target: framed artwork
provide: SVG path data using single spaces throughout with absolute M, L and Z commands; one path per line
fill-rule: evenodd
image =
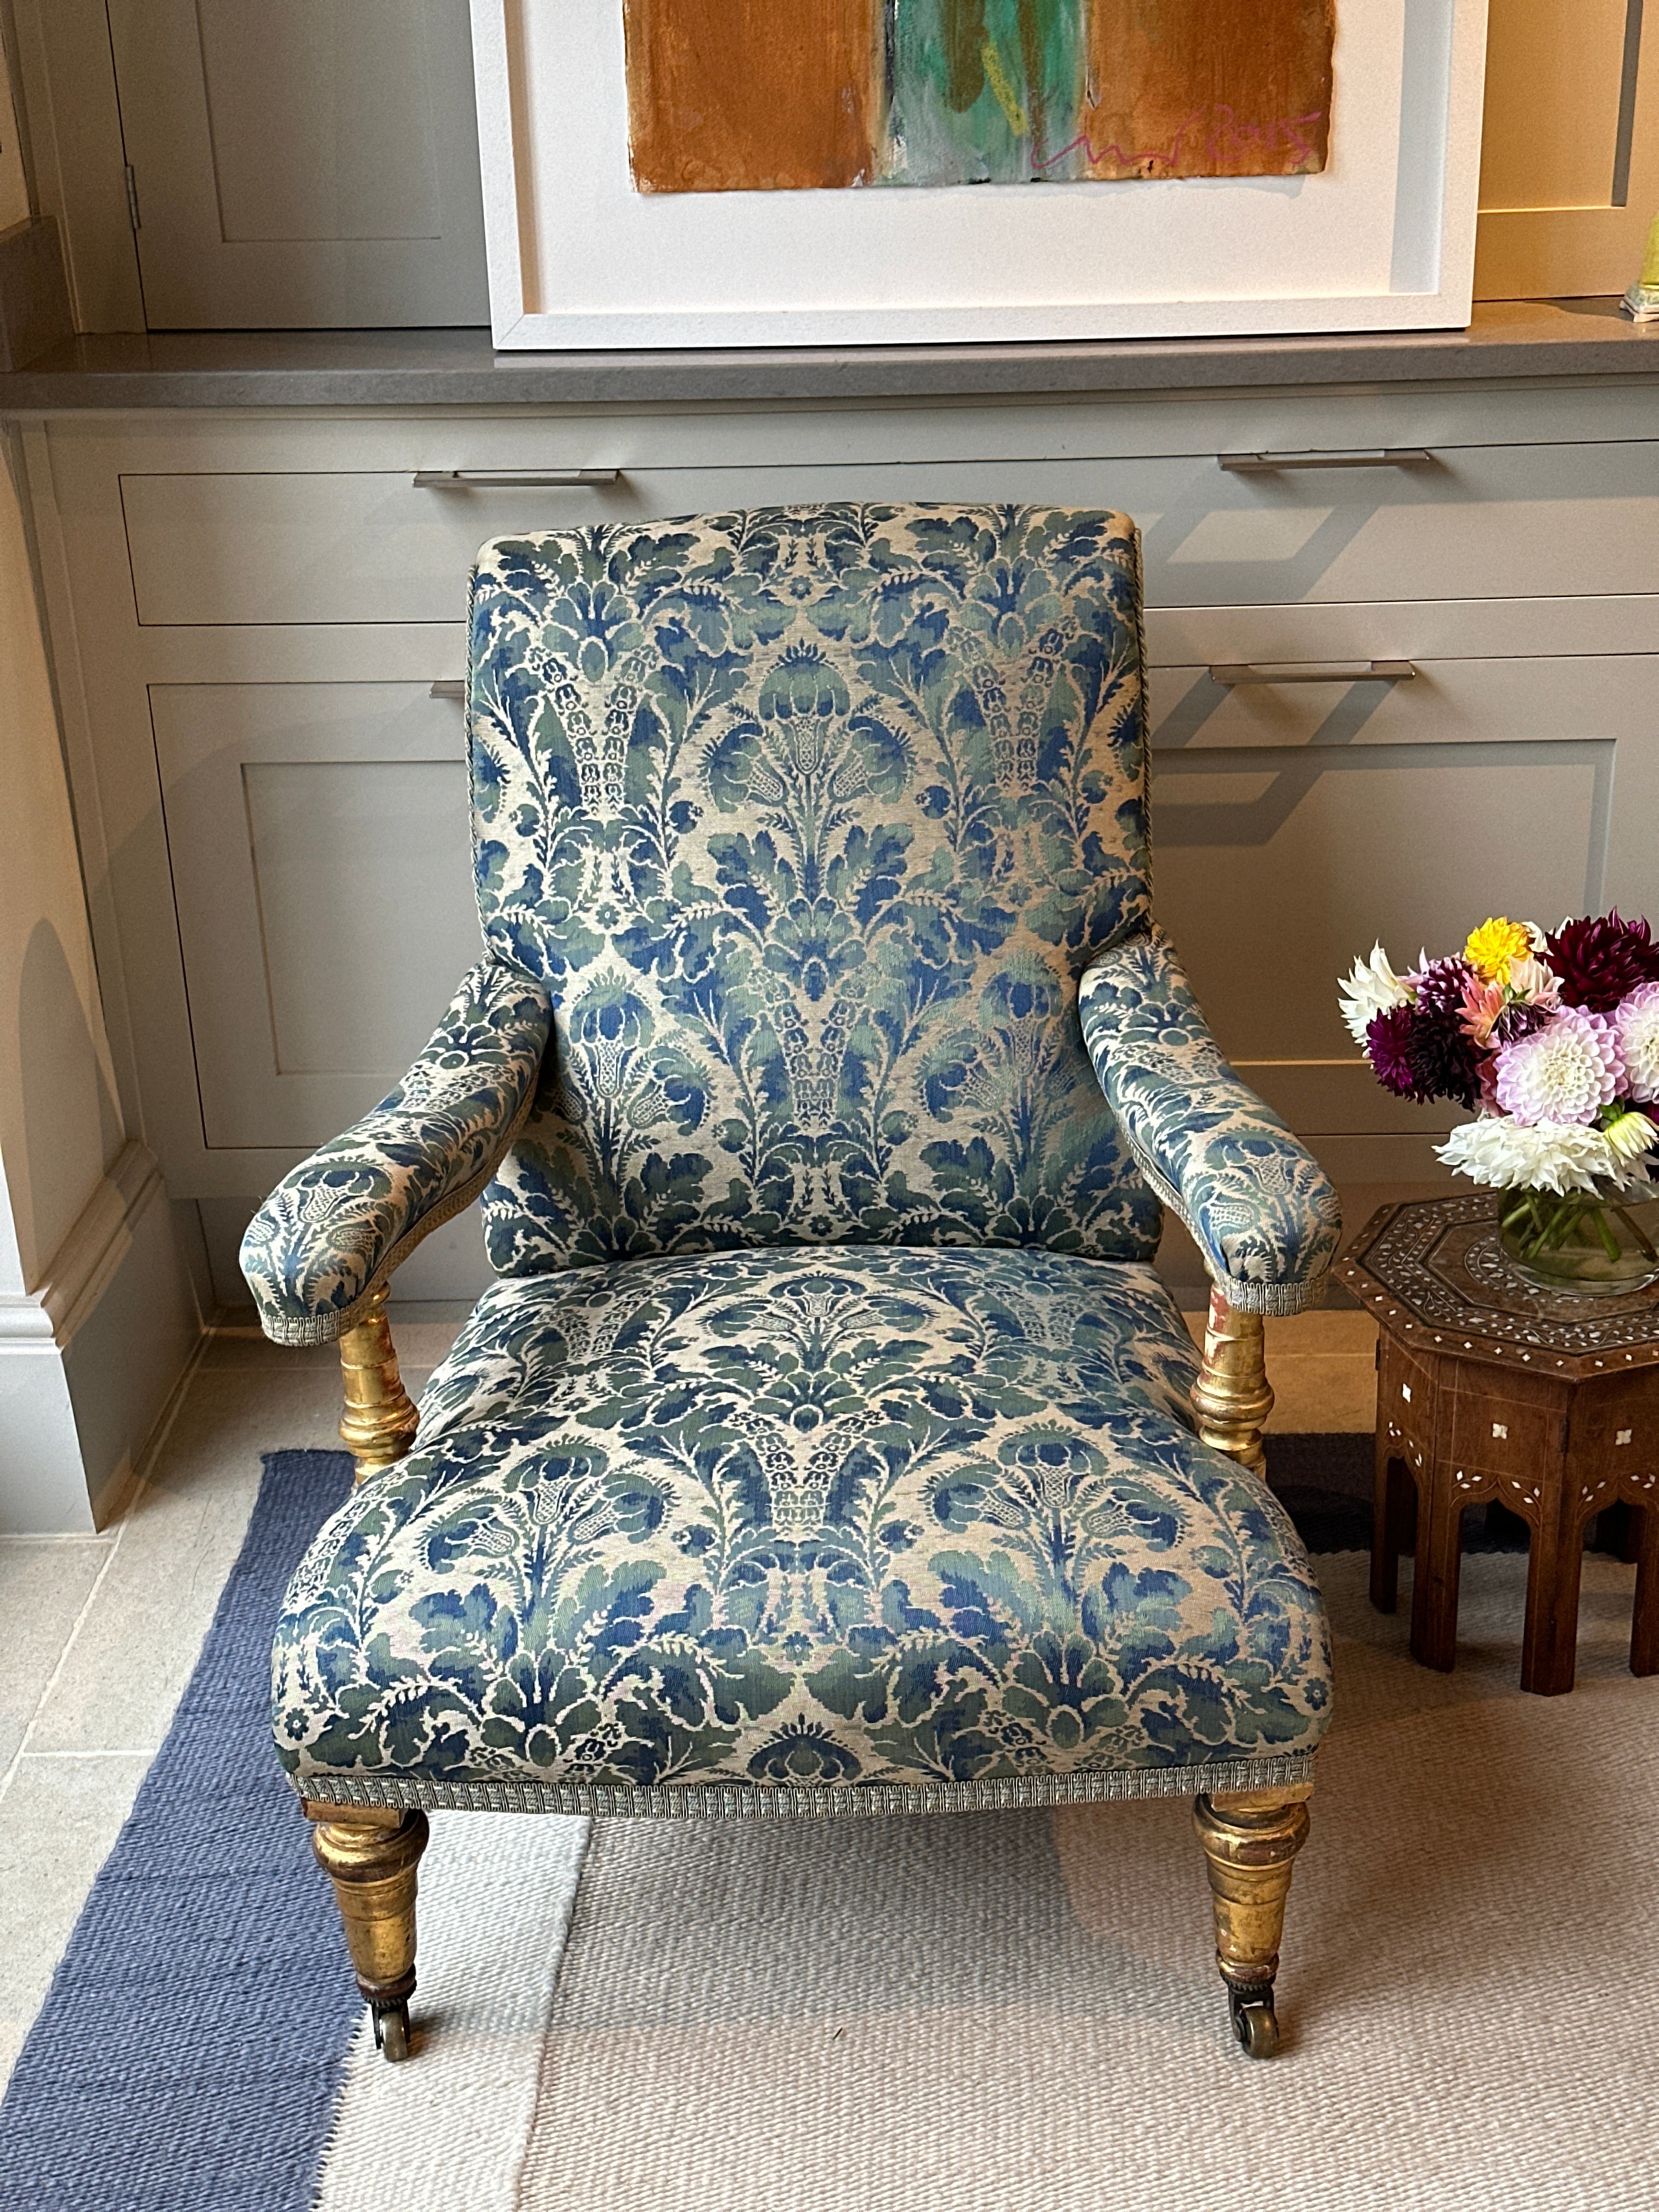
M 1486 0 L 471 0 L 494 331 L 498 346 L 562 349 L 1062 340 L 1455 326 L 1468 322 L 1471 299 Z

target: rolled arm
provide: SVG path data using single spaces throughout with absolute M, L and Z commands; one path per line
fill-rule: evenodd
M 429 1043 L 398 1087 L 365 1117 L 292 1170 L 257 1212 L 242 1243 L 240 1262 L 255 1297 L 264 1334 L 281 1343 L 307 1346 L 332 1340 L 354 1326 L 374 1290 L 424 1236 L 469 1205 L 494 1171 L 530 1109 L 551 1018 L 544 987 L 496 961 L 485 961 L 469 973 Z
M 1337 1194 L 1311 1155 L 1240 1079 L 1216 1047 L 1172 946 L 1156 931 L 1107 951 L 1085 970 L 1079 993 L 1083 1033 L 1096 1073 L 1139 1164 L 1158 1195 L 1175 1210 L 1201 1249 L 1212 1279 L 1231 1308 L 1246 1312 L 1281 1316 L 1318 1304 L 1341 1233 Z

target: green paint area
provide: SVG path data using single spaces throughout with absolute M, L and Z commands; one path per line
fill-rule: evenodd
M 1047 173 L 1044 166 L 1075 137 L 1083 90 L 1085 35 L 1084 0 L 889 0 L 890 79 L 884 180 L 915 185 L 1026 181 Z

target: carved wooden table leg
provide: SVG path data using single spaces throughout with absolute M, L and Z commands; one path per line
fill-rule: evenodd
M 1553 1466 L 1540 1470 L 1540 1495 L 1534 1510 L 1529 1553 L 1521 1678 L 1522 1690 L 1541 1695 L 1564 1694 L 1573 1688 L 1585 1524 L 1576 1478 L 1565 1448 L 1555 1455 Z
M 1407 1545 L 1413 1518 L 1413 1484 L 1409 1467 L 1384 1431 L 1379 1433 L 1376 1446 L 1370 1595 L 1375 1609 L 1389 1614 L 1396 1611 L 1398 1601 L 1398 1562 Z
M 1305 1802 L 1312 1785 L 1304 1784 L 1285 1790 L 1198 1796 L 1194 1819 L 1204 1850 L 1212 1897 L 1218 1965 L 1228 1992 L 1232 2025 L 1241 2044 L 1250 2057 L 1272 2057 L 1279 2045 L 1273 1994 L 1285 1906 L 1296 1856 L 1309 1832 L 1310 1819 Z
M 1621 1500 L 1602 1510 L 1597 1520 L 1595 1547 L 1626 1564 L 1635 1564 L 1638 1559 L 1640 1539 L 1636 1522 L 1637 1510 Z
M 1413 1656 L 1420 1664 L 1450 1672 L 1455 1665 L 1461 1574 L 1462 1498 L 1455 1486 L 1451 1468 L 1437 1462 L 1425 1468 L 1419 1502 L 1410 1646 Z
M 406 1455 L 418 1425 L 418 1412 L 403 1386 L 386 1312 L 387 1290 L 384 1285 L 372 1297 L 362 1321 L 338 1338 L 346 1409 L 338 1432 L 354 1455 L 357 1483 Z
M 1605 1301 L 1547 1293 L 1521 1281 L 1503 1255 L 1489 1194 L 1386 1206 L 1361 1231 L 1336 1271 L 1379 1326 L 1377 1455 L 1372 1574 L 1373 1600 L 1385 1610 L 1395 1588 L 1390 1461 L 1401 1456 L 1418 1476 L 1418 1539 L 1411 1648 L 1419 1661 L 1444 1669 L 1454 1663 L 1461 1510 L 1488 1501 L 1522 1517 L 1531 1534 L 1521 1685 L 1534 1694 L 1559 1695 L 1573 1686 L 1583 1542 L 1589 1518 L 1601 1516 L 1605 1536 L 1617 1541 L 1620 1504 L 1639 1509 L 1624 1553 L 1638 1562 L 1630 1660 L 1633 1673 L 1659 1674 L 1659 1297 L 1637 1292 Z
M 318 1862 L 331 1877 L 358 1985 L 373 2014 L 377 2043 L 388 2060 L 398 2061 L 408 2056 L 409 1999 L 415 1989 L 416 1868 L 429 1836 L 423 1811 L 333 1806 L 307 1800 L 303 1809 L 313 1824 L 312 1844 Z
M 1632 1509 L 1631 1518 L 1638 1567 L 1630 1662 L 1631 1672 L 1637 1675 L 1659 1674 L 1659 1503 Z

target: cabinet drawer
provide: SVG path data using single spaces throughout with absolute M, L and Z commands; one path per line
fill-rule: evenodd
M 859 461 L 857 417 L 849 417 L 846 462 L 641 469 L 605 485 L 417 489 L 411 471 L 125 474 L 121 485 L 139 620 L 145 624 L 423 622 L 458 619 L 471 560 L 485 538 L 598 520 L 621 522 L 749 506 L 817 501 L 962 500 L 1109 505 L 1133 514 L 1144 532 L 1147 601 L 1154 607 L 1659 592 L 1659 442 L 1441 447 L 1420 465 L 1231 472 L 1213 454 Z
M 1488 908 L 1554 921 L 1617 896 L 1638 911 L 1659 907 L 1649 823 L 1659 813 L 1659 747 L 1648 734 L 1650 659 L 1424 660 L 1413 682 L 1224 689 L 1192 666 L 1154 671 L 1153 832 L 1156 910 L 1181 951 L 1222 1045 L 1293 1127 L 1348 1142 L 1422 1139 L 1462 1118 L 1454 1109 L 1392 1100 L 1377 1087 L 1340 1025 L 1334 979 L 1379 934 L 1398 957 L 1455 943 Z M 204 1133 L 209 1148 L 307 1147 L 325 1140 L 386 1091 L 420 1047 L 480 943 L 471 896 L 461 707 L 419 684 L 370 682 L 153 684 L 150 692 Z M 1210 618 L 1231 636 L 1242 615 Z
M 1219 685 L 1203 666 L 1152 667 L 1152 816 L 1154 910 L 1179 949 L 1219 1042 L 1254 1085 L 1304 1134 L 1350 1139 L 1419 1136 L 1465 1118 L 1445 1102 L 1419 1107 L 1389 1097 L 1375 1083 L 1339 1020 L 1336 980 L 1378 937 L 1403 966 L 1419 951 L 1452 949 L 1489 912 L 1528 916 L 1551 928 L 1567 913 L 1659 907 L 1659 872 L 1650 825 L 1659 814 L 1659 754 L 1650 706 L 1655 659 L 1637 655 L 1418 660 L 1413 680 Z M 1353 655 L 1357 641 L 1346 611 L 1301 623 L 1304 669 Z M 1230 611 L 1184 623 L 1183 646 L 1202 643 L 1207 625 L 1234 654 L 1251 643 L 1249 612 Z M 1359 635 L 1376 658 L 1411 652 L 1414 610 L 1382 609 L 1373 618 L 1399 614 L 1401 629 Z

